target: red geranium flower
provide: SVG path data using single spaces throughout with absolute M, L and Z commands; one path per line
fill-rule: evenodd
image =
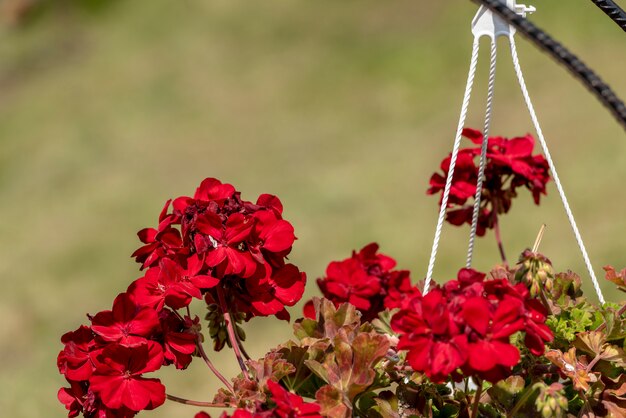
M 254 218 L 237 213 L 230 216 L 224 225 L 220 216 L 210 212 L 206 212 L 196 221 L 198 231 L 205 235 L 195 235 L 196 249 L 201 246 L 207 249 L 206 262 L 208 266 L 216 268 L 225 275 L 240 275 L 244 277 L 250 277 L 255 271 L 257 266 L 243 244 L 248 238 L 254 226 Z
M 535 204 L 539 204 L 541 195 L 546 193 L 546 185 L 550 178 L 548 163 L 542 155 L 533 155 L 534 139 L 530 134 L 525 136 L 509 139 L 501 137 L 492 137 L 488 138 L 487 156 L 477 230 L 477 235 L 482 236 L 497 223 L 497 216 L 508 212 L 519 187 L 525 187 L 531 191 Z M 471 224 L 473 211 L 473 200 L 476 190 L 478 169 L 477 162 L 480 155 L 483 136 L 481 132 L 473 129 L 465 128 L 462 135 L 476 143 L 477 147 L 460 149 L 451 186 L 446 220 L 453 225 Z M 432 175 L 427 195 L 441 193 L 440 204 L 450 167 L 451 156 L 447 156 L 441 163 L 442 174 L 436 173 Z
M 393 270 L 396 264 L 394 259 L 378 252 L 378 246 L 375 242 L 363 247 L 359 252 L 354 252 L 350 258 L 340 261 L 331 262 L 328 266 L 326 272 L 326 277 L 318 279 L 317 283 L 324 297 L 330 300 L 337 306 L 346 302 L 351 303 L 362 313 L 365 320 L 369 321 L 377 317 L 379 313 L 385 309 L 391 309 L 399 307 L 404 298 L 419 291 L 411 285 L 409 272 L 405 270 Z M 313 318 L 315 314 L 311 303 L 306 303 L 305 308 L 305 316 Z
M 63 403 L 68 411 L 68 417 L 71 418 L 78 416 L 83 410 L 84 399 L 87 395 L 87 391 L 88 385 L 83 382 L 70 382 L 70 388 L 60 388 L 57 395 L 60 402 Z
M 94 339 L 94 334 L 90 328 L 86 326 L 80 326 L 76 331 L 66 333 L 62 336 L 61 341 L 65 346 L 58 356 L 57 363 L 60 373 L 65 375 L 68 380 L 75 381 L 89 380 L 94 368 L 91 358 L 92 352 L 96 346 Z
M 235 410 L 231 416 L 225 412 L 219 418 L 321 418 L 320 410 L 321 406 L 316 403 L 306 403 L 301 396 L 288 391 L 279 384 L 271 380 L 267 380 L 267 384 L 271 397 L 268 396 L 268 401 L 275 404 L 277 406 L 269 408 L 259 402 L 249 410 L 240 408 Z M 195 418 L 211 418 L 206 412 L 197 413 Z
M 425 296 L 416 296 L 397 314 L 393 316 L 392 326 L 394 330 L 404 334 L 397 345 L 399 350 L 408 350 L 407 361 L 413 369 L 424 372 L 434 381 L 439 382 L 444 380 L 464 364 L 467 358 L 467 337 L 461 333 L 458 325 L 449 311 L 445 293 L 440 289 L 434 289 Z
M 184 369 L 192 362 L 192 356 L 197 349 L 198 337 L 199 318 L 192 319 L 188 317 L 182 319 L 172 311 L 165 309 L 160 313 L 161 325 L 163 331 L 162 336 L 165 362 L 168 364 L 174 364 L 177 369 Z
M 85 417 L 94 418 L 133 418 L 138 413 L 127 408 L 121 408 L 113 410 L 104 406 L 99 398 L 90 390 L 87 382 L 71 382 L 70 388 L 61 388 L 58 392 L 58 400 L 63 403 L 68 411 L 68 418 L 72 418 L 78 416 L 81 412 Z
M 307 417 L 312 418 L 321 418 L 320 411 L 321 408 L 319 404 L 304 402 L 303 398 L 297 394 L 291 393 L 285 389 L 280 384 L 268 379 L 267 384 L 272 396 L 272 400 L 276 403 L 276 407 L 272 416 L 279 418 L 303 418 Z
M 168 200 L 164 206 L 159 217 L 159 224 L 158 229 L 150 228 L 145 228 L 140 230 L 137 235 L 142 243 L 146 244 L 135 251 L 131 256 L 136 258 L 137 262 L 142 263 L 142 269 L 157 264 L 159 260 L 164 257 L 173 257 L 185 252 L 180 232 L 171 226 L 175 218 L 171 215 L 167 215 L 167 211 L 172 200 Z
M 304 291 L 306 279 L 306 273 L 300 272 L 294 264 L 288 264 L 281 268 L 273 271 L 273 276 L 267 276 L 258 279 L 254 278 L 246 280 L 245 284 L 247 291 L 243 293 L 241 301 L 245 303 L 249 303 L 254 314 L 264 316 L 277 314 L 282 311 L 288 316 L 284 306 L 292 306 L 300 300 Z M 268 266 L 267 271 L 273 270 Z M 246 310 L 243 306 L 239 310 Z
M 159 327 L 159 321 L 157 313 L 154 309 L 136 305 L 129 294 L 125 293 L 121 293 L 116 297 L 111 311 L 101 311 L 92 318 L 92 330 L 105 341 L 110 342 L 116 342 L 122 345 L 129 346 L 133 346 L 143 344 Z
M 177 309 L 188 306 L 191 301 L 192 297 L 201 298 L 202 294 L 200 289 L 214 287 L 219 283 L 219 279 L 206 274 L 198 274 L 202 267 L 202 263 L 195 254 L 187 259 L 188 267 L 184 268 L 173 260 L 165 258 L 161 260 L 159 266 L 150 268 L 143 277 L 132 283 L 128 290 L 138 304 L 144 306 L 150 306 L 158 310 L 162 309 L 164 305 Z
M 145 344 L 135 347 L 127 347 L 117 344 L 108 345 L 97 358 L 96 370 L 90 379 L 91 388 L 99 397 L 105 406 L 112 409 L 128 408 L 133 411 L 140 411 L 146 409 L 152 409 L 161 405 L 165 400 L 165 388 L 158 379 L 142 377 L 142 374 L 158 370 L 163 363 L 163 353 L 159 344 L 150 341 Z
M 423 372 L 434 382 L 443 382 L 452 374 L 461 372 L 468 376 L 477 376 L 493 383 L 510 375 L 512 367 L 519 362 L 520 354 L 517 348 L 510 343 L 510 336 L 519 331 L 526 331 L 527 344 L 533 354 L 542 355 L 544 341 L 552 340 L 552 334 L 545 324 L 545 315 L 535 300 L 529 298 L 529 293 L 523 285 L 512 286 L 506 279 L 485 280 L 485 275 L 471 269 L 461 269 L 457 279 L 435 288 L 425 296 L 418 294 L 403 303 L 400 311 L 392 317 L 391 327 L 401 335 L 397 348 L 408 351 L 406 359 L 414 370 Z
M 204 294 L 206 301 L 217 301 L 217 286 L 234 305 L 230 308 L 233 313 L 245 313 L 245 320 L 256 315 L 275 315 L 282 318 L 288 318 L 284 306 L 293 306 L 301 296 L 306 276 L 298 271 L 296 275 L 291 267 L 286 267 L 285 259 L 290 252 L 295 238 L 292 225 L 282 218 L 283 205 L 275 195 L 262 194 L 255 203 L 242 200 L 239 192 L 231 185 L 210 178 L 203 181 L 192 198 L 184 196 L 174 199 L 170 209 L 169 201 L 159 216 L 159 228 L 142 230 L 139 237 L 146 244 L 134 253 L 135 258 L 145 266 L 151 266 L 143 278 L 138 279 L 129 289 L 138 304 L 152 306 L 159 310 L 165 305 L 177 309 L 187 306 L 193 297 L 201 298 Z M 167 242 L 159 238 L 172 228 L 174 237 Z

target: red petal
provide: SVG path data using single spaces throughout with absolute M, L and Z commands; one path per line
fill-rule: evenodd
M 114 376 L 93 375 L 90 380 L 90 389 L 97 393 L 105 406 L 112 409 L 119 409 L 123 404 L 124 391 L 126 390 L 126 380 L 122 375 Z
M 492 345 L 494 349 L 497 354 L 497 359 L 499 364 L 508 367 L 513 367 L 519 362 L 520 358 L 520 354 L 517 348 L 510 344 L 498 341 L 492 341 Z
M 293 226 L 288 221 L 280 220 L 265 228 L 264 229 L 261 236 L 264 241 L 263 248 L 272 252 L 278 252 L 286 250 L 292 246 L 295 239 L 294 230 Z
M 195 199 L 207 201 L 216 200 L 222 200 L 230 198 L 235 192 L 235 188 L 229 184 L 223 184 L 218 180 L 214 178 L 208 178 L 203 181 L 197 189 L 194 196 Z
M 162 222 L 165 218 L 167 214 L 168 209 L 172 201 L 171 199 L 168 199 L 164 205 L 158 219 L 159 219 L 159 222 Z
M 467 300 L 463 305 L 462 315 L 467 324 L 482 336 L 484 336 L 487 332 L 491 318 L 491 311 L 490 313 L 491 304 L 485 299 L 481 297 L 474 297 Z
M 225 239 L 229 245 L 237 244 L 247 239 L 254 226 L 254 217 L 246 217 L 240 213 L 235 213 L 229 217 L 226 223 Z
M 208 252 L 205 261 L 209 267 L 215 267 L 225 260 L 228 254 L 228 248 L 220 246 L 213 250 Z
M 482 143 L 483 135 L 480 131 L 470 128 L 464 128 L 462 132 L 463 137 L 470 139 L 470 140 L 476 144 L 480 144 Z
M 479 282 L 483 282 L 486 276 L 485 274 L 469 268 L 462 268 L 458 273 L 458 281 L 465 285 L 469 285 L 473 283 Z
M 117 322 L 128 322 L 134 317 L 137 310 L 137 307 L 128 293 L 121 293 L 115 298 L 112 311 L 113 315 L 113 319 Z
M 543 355 L 545 348 L 544 342 L 542 340 L 536 333 L 527 332 L 525 338 L 524 342 L 527 347 L 533 355 L 538 356 Z
M 305 304 L 303 308 L 303 314 L 305 318 L 316 319 L 316 313 L 314 305 L 312 300 L 308 300 Z
M 479 340 L 468 345 L 469 353 L 469 366 L 473 369 L 479 371 L 487 371 L 495 367 L 497 363 L 498 353 L 489 342 L 483 340 Z
M 156 229 L 152 228 L 147 228 L 140 230 L 137 234 L 142 243 L 150 243 L 154 241 L 158 232 Z
M 133 374 L 140 374 L 155 371 L 161 368 L 163 361 L 163 352 L 161 346 L 157 343 L 150 340 L 147 344 L 147 359 L 142 359 L 139 352 L 132 353 L 141 360 L 145 361 L 145 366 L 132 370 Z
M 269 194 L 261 194 L 257 200 L 256 204 L 265 207 L 273 209 L 277 214 L 282 214 L 283 210 L 283 206 L 279 198 L 273 195 Z
M 276 273 L 271 279 L 274 285 L 275 296 L 283 303 L 288 306 L 293 306 L 302 296 L 304 291 L 306 279 L 305 273 L 301 273 L 295 265 L 291 264 L 287 264 Z
M 429 366 L 431 358 L 431 351 L 433 344 L 432 340 L 425 338 L 420 338 L 415 341 L 414 344 L 407 354 L 406 360 L 409 364 L 414 370 L 423 372 L 429 369 Z
M 431 366 L 430 373 L 437 376 L 448 375 L 453 372 L 458 368 L 461 367 L 465 360 L 464 355 L 454 343 L 436 342 L 431 349 Z
M 175 212 L 180 213 L 184 212 L 187 207 L 191 204 L 193 203 L 193 199 L 189 197 L 185 196 L 182 196 L 175 199 L 174 200 L 172 204 L 173 208 Z
M 220 279 L 207 275 L 199 275 L 191 278 L 190 280 L 193 285 L 200 289 L 212 288 L 219 284 Z
M 221 219 L 218 215 L 212 212 L 207 211 L 203 215 L 199 216 L 196 222 L 196 226 L 199 231 L 207 235 L 211 235 L 214 239 L 219 240 L 223 237 L 223 227 Z
M 147 337 L 151 336 L 151 333 L 158 328 L 160 324 L 157 312 L 151 308 L 144 308 L 139 311 L 133 319 L 130 324 L 131 326 L 130 331 L 132 334 Z
M 173 349 L 181 353 L 186 354 L 193 354 L 196 349 L 196 337 L 194 334 L 186 333 L 175 332 L 167 334 L 167 345 Z

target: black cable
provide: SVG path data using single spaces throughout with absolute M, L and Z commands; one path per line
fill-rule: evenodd
M 624 31 L 626 32 L 626 12 L 618 5 L 612 0 L 590 0 L 607 15 Z
M 562 45 L 536 26 L 510 9 L 500 0 L 471 0 L 476 3 L 484 5 L 512 25 L 538 48 L 548 54 L 569 70 L 572 75 L 576 78 L 607 108 L 622 127 L 626 131 L 626 105 L 606 83 L 592 70 L 584 64 L 581 60 Z

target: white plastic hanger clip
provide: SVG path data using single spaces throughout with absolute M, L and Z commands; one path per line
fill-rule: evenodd
M 493 39 L 497 38 L 499 36 L 508 36 L 515 33 L 515 28 L 510 25 L 497 15 L 485 6 L 481 6 L 478 11 L 472 22 L 472 32 L 475 37 L 479 38 L 483 36 L 487 36 Z M 529 14 L 534 13 L 537 9 L 533 6 L 527 6 L 523 4 L 517 4 L 516 0 L 506 0 L 506 5 L 512 10 L 519 15 L 525 17 Z

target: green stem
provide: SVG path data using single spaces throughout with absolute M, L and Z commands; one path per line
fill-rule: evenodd
M 553 313 L 550 307 L 550 305 L 546 296 L 545 296 L 543 287 L 541 287 L 539 293 L 540 299 L 545 307 L 550 316 L 553 316 Z
M 516 414 L 519 410 L 529 399 L 535 391 L 536 389 L 531 386 L 526 389 L 526 390 L 522 396 L 513 408 L 507 415 L 507 418 L 515 418 Z

